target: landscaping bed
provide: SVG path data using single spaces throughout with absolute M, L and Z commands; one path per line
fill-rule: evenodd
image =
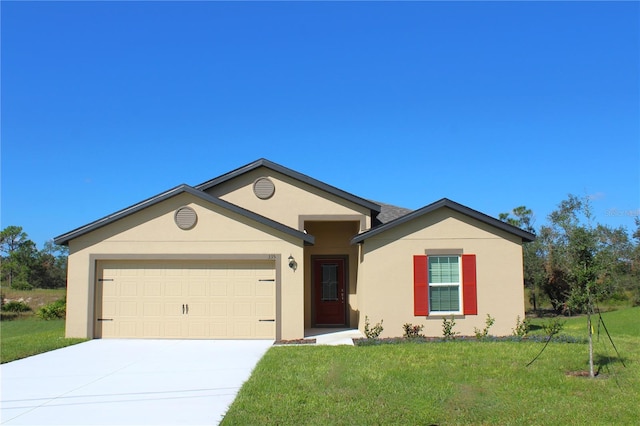
M 293 345 L 298 345 L 313 344 L 317 343 L 315 338 L 311 339 L 300 339 L 282 340 L 278 340 L 274 342 L 274 346 Z

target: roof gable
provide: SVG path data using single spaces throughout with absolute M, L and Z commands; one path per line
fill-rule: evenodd
M 442 208 L 448 208 L 494 227 L 502 230 L 521 238 L 526 242 L 530 242 L 535 239 L 535 235 L 470 208 L 445 198 L 444 198 L 422 208 L 411 212 L 384 224 L 371 229 L 356 236 L 351 240 L 351 244 L 361 243 L 368 238 L 379 234 L 420 217 Z
M 337 188 L 298 172 L 263 158 L 232 171 L 218 177 L 195 186 L 195 189 L 203 192 L 216 186 L 261 167 L 267 168 L 331 194 L 378 213 L 382 210 L 380 205 Z
M 187 193 L 192 195 L 202 200 L 241 215 L 262 224 L 302 240 L 306 244 L 310 245 L 314 244 L 314 237 L 255 213 L 223 200 L 213 197 L 186 184 L 182 184 L 174 188 L 102 218 L 53 239 L 56 244 L 67 245 L 69 241 L 128 216 L 180 194 Z

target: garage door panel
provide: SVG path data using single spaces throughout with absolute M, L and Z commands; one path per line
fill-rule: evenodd
M 187 337 L 196 338 L 200 338 L 209 334 L 208 329 L 208 324 L 202 322 L 198 322 L 190 321 L 187 326 Z
M 101 337 L 195 338 L 275 338 L 275 322 L 259 322 L 275 319 L 275 286 L 273 262 L 259 262 L 167 261 L 163 262 L 143 261 L 109 261 L 101 263 L 98 274 L 96 318 L 108 318 L 113 321 L 96 323 L 96 336 Z M 110 278 L 114 281 L 102 281 Z
M 222 302 L 218 302 L 216 303 L 211 303 L 210 306 L 210 313 L 212 317 L 227 317 L 228 315 L 227 303 Z
M 227 321 L 222 321 L 222 322 L 214 320 L 210 322 L 210 333 L 212 337 L 216 337 L 221 338 L 228 337 L 227 328 Z
M 181 338 L 183 333 L 183 321 L 171 319 L 165 319 L 163 323 L 164 327 L 164 332 L 162 337 L 169 338 Z
M 118 296 L 119 292 L 119 287 L 121 286 L 116 285 L 113 278 L 106 279 L 105 277 L 99 284 L 100 287 L 102 287 L 102 291 L 103 295 L 107 297 L 114 296 Z
M 130 267 L 132 266 L 126 266 L 118 270 L 113 271 L 114 276 L 127 277 L 138 277 L 141 273 L 140 269 L 134 268 Z
M 275 283 L 273 282 L 259 282 L 257 286 L 255 288 L 255 296 L 260 297 L 265 297 L 269 298 L 275 296 L 275 290 L 274 292 Z
M 119 296 L 132 297 L 138 296 L 139 291 L 139 287 L 135 281 L 124 281 L 121 285 L 113 286 L 115 290 Z M 111 285 L 106 287 L 112 287 Z
M 187 274 L 188 276 L 193 277 L 207 277 L 209 274 L 209 269 L 204 267 L 195 267 L 193 268 L 189 268 Z
M 188 288 L 188 296 L 198 297 L 203 296 L 207 296 L 207 292 L 208 284 L 206 281 L 190 281 Z
M 182 268 L 170 267 L 166 268 L 165 267 L 164 274 L 167 277 L 176 277 L 180 278 L 184 275 L 183 270 Z M 158 264 L 157 268 L 162 268 L 162 266 Z
M 162 324 L 159 322 L 153 322 L 145 321 L 143 324 L 143 337 L 153 337 L 157 338 L 164 337 L 162 330 L 163 330 Z
M 163 314 L 163 305 L 160 300 L 156 302 L 147 302 L 143 303 L 143 307 L 142 314 L 145 318 L 152 317 L 156 317 L 160 318 Z
M 239 319 L 245 317 L 249 317 L 253 315 L 252 308 L 252 302 L 237 302 L 233 304 L 233 318 Z
M 163 286 L 162 282 L 158 281 L 156 282 L 145 282 L 143 288 L 143 295 L 147 297 L 158 296 L 163 296 Z
M 102 337 L 102 335 L 109 336 L 111 336 L 117 334 L 117 331 L 115 326 L 113 322 L 100 322 L 100 326 L 101 326 L 100 330 L 102 334 L 99 334 L 98 337 Z
M 198 318 L 205 318 L 210 316 L 208 304 L 205 302 L 189 302 L 188 305 L 188 311 L 189 319 Z
M 114 301 L 105 301 L 102 306 L 101 312 L 98 312 L 103 316 L 111 317 L 117 314 L 117 303 Z M 100 314 L 98 317 L 100 318 Z
M 238 297 L 247 296 L 251 296 L 251 292 L 252 284 L 248 282 L 238 280 L 238 281 L 235 282 L 233 287 L 234 291 L 234 296 Z
M 225 283 L 213 282 L 210 288 L 211 292 L 211 296 L 216 296 L 223 297 L 228 295 L 228 285 L 229 284 Z
M 136 330 L 138 323 L 133 321 L 122 320 L 117 323 L 117 327 L 114 328 L 118 334 L 118 337 L 142 337 L 137 335 Z
M 275 335 L 275 322 L 259 322 L 255 328 L 255 338 L 270 338 Z
M 168 302 L 164 301 L 163 304 L 163 316 L 166 318 L 171 318 L 175 320 L 177 318 L 181 318 L 183 315 L 182 311 L 182 307 L 179 303 L 173 302 Z
M 245 321 L 238 321 L 231 325 L 233 330 L 232 332 L 233 336 L 239 338 L 250 338 L 252 333 L 251 334 L 252 323 Z
M 142 270 L 142 274 L 146 277 L 160 277 L 165 275 L 166 274 L 166 270 L 159 265 L 157 264 L 153 264 L 149 267 Z
M 165 283 L 164 288 L 164 297 L 180 297 L 187 293 L 185 289 L 186 285 L 181 280 L 177 282 L 171 282 Z
M 256 302 L 255 307 L 256 311 L 255 314 L 260 317 L 270 318 L 274 318 L 275 313 L 274 310 L 274 306 L 269 302 Z M 263 319 L 265 318 L 260 318 Z
M 134 301 L 123 301 L 119 303 L 116 302 L 116 315 L 123 317 L 138 317 L 138 310 L 139 306 L 138 302 Z

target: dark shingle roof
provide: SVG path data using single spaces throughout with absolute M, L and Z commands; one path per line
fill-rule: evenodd
M 373 225 L 374 227 L 380 225 L 387 223 L 391 221 L 399 218 L 411 212 L 413 210 L 405 208 L 378 202 L 374 202 L 381 206 L 381 211 L 377 216 L 376 220 Z

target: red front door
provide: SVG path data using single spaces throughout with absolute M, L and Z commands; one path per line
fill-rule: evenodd
M 314 317 L 314 326 L 342 326 L 346 325 L 346 289 L 345 258 L 323 258 L 313 260 L 313 277 Z

